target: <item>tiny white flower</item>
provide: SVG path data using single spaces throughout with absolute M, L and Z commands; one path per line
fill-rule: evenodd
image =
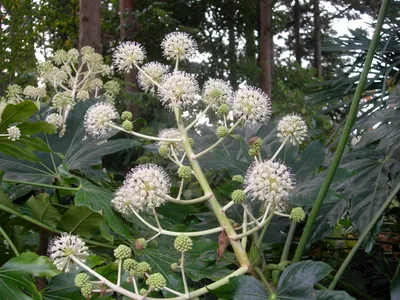
M 133 69 L 135 64 L 141 64 L 145 58 L 145 51 L 141 45 L 135 42 L 128 41 L 119 45 L 113 54 L 113 65 L 120 71 L 128 73 Z
M 48 252 L 50 260 L 52 260 L 57 269 L 63 272 L 69 272 L 71 265 L 73 262 L 71 258 L 72 255 L 82 261 L 89 255 L 88 248 L 82 240 L 77 236 L 68 233 L 64 233 L 59 237 L 54 238 L 50 243 Z
M 138 72 L 138 76 L 137 77 L 139 86 L 145 91 L 148 92 L 154 89 L 154 85 L 152 81 L 159 83 L 164 75 L 169 71 L 169 67 L 165 65 L 161 64 L 157 62 L 151 62 L 146 64 L 142 67 L 143 71 L 153 80 L 151 80 L 145 75 L 141 72 Z
M 209 79 L 205 84 L 203 88 L 203 101 L 207 104 L 212 104 L 213 109 L 218 109 L 220 105 L 225 104 L 230 104 L 232 95 L 232 89 L 229 83 L 223 80 L 217 79 Z
M 270 203 L 275 203 L 278 210 L 287 206 L 286 200 L 287 200 L 293 188 L 294 182 L 290 173 L 285 165 L 277 162 L 273 162 L 268 160 L 269 161 L 255 162 L 248 170 L 245 179 L 245 192 L 248 198 L 252 200 L 257 200 Z
M 100 102 L 91 106 L 87 111 L 85 115 L 84 122 L 85 132 L 93 138 L 98 139 L 106 139 L 110 137 L 115 133 L 115 129 L 107 125 L 107 123 L 112 123 L 114 119 L 119 119 L 119 115 L 114 106 L 107 102 Z
M 166 172 L 159 166 L 152 164 L 148 164 L 144 165 L 140 165 L 130 171 L 126 177 L 121 187 L 116 191 L 114 199 L 111 202 L 114 209 L 122 214 L 131 214 L 133 210 L 143 210 L 161 206 L 165 201 L 164 195 L 169 194 L 170 186 L 170 180 Z
M 277 127 L 278 132 L 278 136 L 282 139 L 288 138 L 288 139 L 293 145 L 297 144 L 301 144 L 304 140 L 307 134 L 307 126 L 303 118 L 295 114 L 285 116 L 279 120 Z
M 191 58 L 195 55 L 197 49 L 197 45 L 194 39 L 188 34 L 184 32 L 174 32 L 165 36 L 164 40 L 162 41 L 161 46 L 163 50 L 163 53 L 166 58 L 170 60 L 174 60 L 178 59 L 182 61 L 187 60 Z
M 189 106 L 193 104 L 198 100 L 199 96 L 199 88 L 197 82 L 192 75 L 184 72 L 174 72 L 164 76 L 161 82 L 161 87 L 158 91 L 158 95 L 165 106 L 172 108 L 175 106 Z
M 232 108 L 233 112 L 236 117 L 244 117 L 246 123 L 266 123 L 269 119 L 271 115 L 271 104 L 270 99 L 261 89 L 253 87 L 245 87 L 240 89 L 235 93 L 233 101 Z
M 175 152 L 175 153 L 180 154 L 184 151 L 182 142 L 173 142 L 159 141 L 157 144 L 159 148 L 162 147 L 166 147 L 170 152 L 171 150 L 170 149 L 172 146 Z M 181 139 L 181 136 L 178 129 L 172 128 L 168 128 L 170 129 L 164 129 L 160 131 L 158 136 L 161 138 L 166 139 Z
M 8 139 L 12 140 L 10 141 L 15 141 L 19 139 L 21 135 L 20 129 L 18 127 L 14 126 L 10 126 L 7 130 L 8 134 L 9 134 Z
M 52 113 L 46 117 L 45 121 L 49 123 L 58 126 L 56 127 L 60 127 L 62 125 L 63 121 L 63 116 L 57 113 Z

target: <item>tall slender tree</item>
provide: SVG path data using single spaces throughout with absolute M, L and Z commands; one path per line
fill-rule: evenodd
M 272 0 L 260 0 L 260 49 L 259 47 L 260 54 L 259 56 L 261 72 L 260 85 L 261 89 L 268 95 L 271 96 L 272 84 L 273 53 L 273 44 L 272 21 Z
M 89 1 L 85 0 L 80 0 L 79 19 L 79 48 L 82 48 L 84 46 L 89 46 L 95 49 L 95 52 L 100 53 L 101 51 L 101 0 L 93 0 Z
M 313 0 L 314 4 L 314 9 L 313 7 L 314 13 L 314 68 L 316 69 L 316 73 L 317 77 L 322 76 L 322 67 L 321 58 L 322 54 L 321 50 L 322 46 L 321 27 L 319 0 Z
M 294 49 L 296 61 L 297 63 L 301 64 L 302 56 L 303 51 L 301 43 L 301 36 L 300 32 L 301 26 L 301 6 L 299 0 L 295 0 L 295 2 L 293 8 L 293 18 L 294 22 L 293 29 L 295 42 Z

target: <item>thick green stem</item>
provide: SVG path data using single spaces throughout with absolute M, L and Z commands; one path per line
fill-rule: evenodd
M 174 110 L 178 128 L 183 141 L 183 146 L 190 163 L 199 183 L 202 188 L 205 195 L 213 193 L 211 188 L 197 160 L 193 159 L 194 153 L 188 138 L 186 129 L 183 123 L 181 114 L 181 110 L 179 107 L 175 107 Z M 221 207 L 214 194 L 208 201 L 212 210 L 217 218 L 222 228 L 224 228 L 226 233 L 229 237 L 237 235 L 225 214 L 221 211 Z M 250 262 L 246 252 L 243 248 L 239 240 L 235 240 L 231 239 L 230 243 L 241 266 L 246 267 L 250 267 Z
M 45 188 L 49 188 L 62 190 L 69 191 L 79 191 L 80 189 L 79 187 L 75 188 L 71 187 L 58 186 L 54 185 L 45 184 L 33 182 L 26 182 L 8 179 L 3 179 L 0 181 L 7 183 L 11 183 L 27 185 L 36 186 Z
M 11 248 L 13 251 L 15 255 L 15 256 L 19 256 L 20 254 L 10 237 L 9 237 L 2 227 L 0 225 L 0 234 L 3 235 L 4 239 L 8 242 L 8 244 Z
M 338 281 L 347 267 L 351 260 L 354 256 L 360 247 L 363 243 L 365 239 L 373 228 L 393 199 L 400 190 L 400 182 L 392 191 L 388 198 L 376 213 L 373 218 L 368 225 L 363 231 L 360 236 L 357 242 L 354 246 L 340 267 L 332 281 L 328 289 L 334 289 Z
M 323 182 L 315 202 L 311 211 L 294 257 L 294 261 L 300 261 L 301 258 L 308 239 L 312 231 L 312 229 L 329 188 L 340 162 L 342 156 L 353 125 L 357 115 L 358 107 L 367 79 L 369 71 L 380 36 L 380 34 L 390 0 L 383 0 L 376 25 L 374 34 L 369 47 L 363 69 L 359 82 L 356 89 L 343 131 L 338 146 L 327 174 Z
M 289 253 L 292 240 L 295 232 L 296 226 L 297 223 L 293 220 L 292 221 L 290 227 L 285 243 L 283 251 L 281 257 L 281 262 L 284 261 L 286 261 L 288 258 Z

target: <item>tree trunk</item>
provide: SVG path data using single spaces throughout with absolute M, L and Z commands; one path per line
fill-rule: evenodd
M 101 53 L 101 43 L 100 39 L 101 31 L 101 24 L 100 26 L 101 18 L 101 0 L 93 0 L 89 1 L 85 0 L 80 0 L 79 23 L 79 49 L 84 46 L 88 46 L 93 47 L 96 53 Z
M 321 30 L 320 11 L 319 4 L 319 0 L 314 0 L 314 66 L 316 70 L 316 75 L 319 76 L 317 77 L 322 76 L 322 70 L 321 57 L 322 53 L 321 51 L 322 45 Z
M 139 28 L 133 17 L 132 13 L 134 10 L 135 0 L 119 0 L 120 20 L 120 35 L 122 41 L 133 40 L 135 35 L 139 30 Z M 124 78 L 124 90 L 129 100 L 126 104 L 126 110 L 131 112 L 134 120 L 141 116 L 140 106 L 135 103 L 131 102 L 134 94 L 138 92 L 137 83 L 136 81 L 137 71 L 136 69 L 132 69 L 129 73 L 125 73 Z M 139 129 L 135 126 L 135 130 Z
M 231 23 L 228 29 L 228 40 L 229 44 L 228 46 L 229 68 L 229 80 L 232 87 L 236 89 L 238 84 L 237 63 L 236 45 L 235 32 L 235 27 L 233 23 Z
M 296 62 L 300 64 L 301 66 L 302 55 L 301 38 L 300 34 L 301 22 L 301 7 L 299 1 L 300 0 L 295 0 L 293 16 L 294 20 L 294 36 L 295 42 L 294 49 L 296 60 Z
M 261 74 L 260 87 L 267 95 L 271 96 L 272 84 L 272 77 L 273 55 L 273 45 L 272 22 L 272 0 L 260 0 L 260 62 Z

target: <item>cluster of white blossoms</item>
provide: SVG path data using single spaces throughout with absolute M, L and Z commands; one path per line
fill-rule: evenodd
M 131 170 L 126 177 L 121 187 L 116 191 L 115 196 L 112 201 L 111 201 L 114 209 L 122 214 L 127 215 L 132 213 L 132 210 L 139 211 L 161 206 L 166 201 L 163 195 L 168 195 L 171 185 L 170 180 L 166 172 L 159 166 L 152 164 L 144 164 L 146 165 L 141 165 Z
M 176 154 L 180 154 L 184 152 L 183 146 L 182 142 L 159 141 L 157 144 L 159 149 L 163 147 L 169 151 L 170 151 L 171 147 L 172 147 Z M 158 136 L 163 139 L 181 139 L 181 136 L 178 129 L 172 128 L 168 128 L 170 129 L 163 129 L 160 131 Z
M 233 115 L 239 118 L 243 117 L 246 123 L 252 123 L 250 124 L 261 123 L 266 123 L 270 118 L 272 112 L 271 109 L 271 103 L 270 99 L 261 89 L 253 87 L 246 87 L 238 89 L 234 96 L 232 106 Z
M 16 141 L 20 138 L 21 134 L 20 129 L 18 127 L 14 126 L 10 126 L 7 130 L 8 134 L 8 139 L 10 139 L 12 141 Z
M 163 76 L 168 73 L 169 69 L 170 68 L 166 65 L 156 62 L 151 62 L 144 65 L 143 64 L 142 70 L 148 75 L 146 76 L 143 72 L 139 72 L 137 76 L 139 86 L 146 92 L 150 92 L 148 91 L 154 92 L 154 88 L 155 88 L 154 82 L 156 83 L 160 83 Z
M 117 68 L 119 71 L 129 73 L 135 66 L 142 63 L 146 56 L 145 51 L 141 45 L 135 42 L 128 41 L 119 45 L 116 50 L 113 54 L 113 66 Z
M 293 188 L 294 182 L 290 173 L 285 165 L 281 163 L 269 161 L 255 162 L 248 170 L 245 179 L 245 192 L 247 197 L 252 200 L 257 200 L 269 203 L 275 203 L 278 207 L 284 207 L 279 202 L 285 202 L 288 198 Z
M 172 60 L 177 60 L 184 61 L 189 59 L 193 57 L 196 53 L 197 45 L 194 39 L 188 34 L 184 32 L 172 32 L 165 37 L 161 44 L 163 50 L 163 54 L 167 59 Z
M 63 116 L 57 113 L 52 113 L 48 115 L 45 120 L 46 122 L 54 125 L 58 128 L 62 126 L 63 120 Z
M 232 100 L 232 89 L 229 83 L 223 80 L 217 79 L 210 79 L 205 82 L 203 89 L 203 99 L 204 103 L 208 105 L 211 104 L 213 109 L 217 109 L 223 104 L 230 104 Z
M 59 271 L 66 272 L 70 272 L 72 262 L 71 255 L 82 261 L 89 255 L 88 248 L 82 240 L 77 236 L 66 233 L 64 233 L 59 237 L 54 238 L 50 243 L 48 252 L 50 258 Z
M 186 107 L 187 106 L 191 106 L 197 102 L 200 98 L 199 93 L 199 87 L 197 82 L 191 74 L 183 72 L 176 72 L 165 75 L 162 79 L 161 83 L 161 87 L 158 91 L 158 94 L 163 104 L 168 107 L 172 108 L 176 106 Z
M 116 130 L 107 124 L 113 123 L 114 120 L 119 119 L 119 115 L 114 106 L 107 102 L 98 102 L 90 107 L 87 111 L 84 118 L 84 125 L 86 133 L 93 138 L 98 139 L 106 139 L 110 137 L 116 133 Z
M 281 139 L 286 139 L 294 145 L 302 143 L 307 135 L 307 126 L 303 118 L 298 115 L 294 114 L 292 115 L 288 115 L 280 119 L 277 125 L 278 135 Z

